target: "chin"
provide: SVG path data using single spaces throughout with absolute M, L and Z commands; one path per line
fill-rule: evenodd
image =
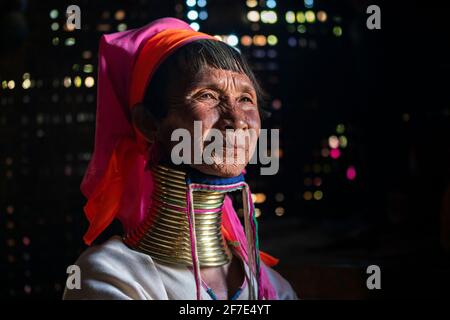
M 245 165 L 225 164 L 212 164 L 210 165 L 204 164 L 200 165 L 192 165 L 191 167 L 203 173 L 207 174 L 226 178 L 235 177 L 241 174 L 244 169 L 245 169 Z

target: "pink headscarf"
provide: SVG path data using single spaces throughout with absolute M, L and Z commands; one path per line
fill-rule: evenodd
M 89 200 L 83 209 L 91 225 L 83 238 L 89 246 L 107 226 L 116 218 L 120 220 L 126 233 L 133 230 L 144 220 L 150 204 L 153 185 L 150 171 L 146 170 L 147 162 L 158 156 L 157 151 L 146 143 L 132 125 L 130 109 L 137 103 L 141 102 L 148 83 L 152 75 L 161 62 L 174 50 L 190 42 L 200 39 L 216 39 L 209 35 L 192 30 L 188 24 L 175 18 L 161 18 L 141 28 L 105 35 L 100 39 L 95 145 L 93 155 L 81 184 L 81 191 Z M 229 198 L 227 196 L 223 208 L 223 220 L 222 229 L 227 240 L 240 242 L 239 251 L 246 262 L 248 258 L 245 233 Z M 268 278 L 267 272 L 264 264 L 261 264 L 261 284 L 262 296 L 267 299 L 277 299 L 276 293 Z M 261 259 L 268 265 L 277 264 L 277 259 L 261 252 Z M 138 58 L 145 54 L 143 59 Z

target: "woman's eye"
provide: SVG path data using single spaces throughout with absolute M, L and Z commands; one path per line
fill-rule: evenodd
M 253 103 L 252 99 L 248 97 L 243 97 L 239 100 L 241 100 L 241 102 L 249 103 Z
M 215 101 L 216 97 L 211 93 L 204 93 L 200 95 L 199 98 L 204 100 L 209 99 L 214 99 Z

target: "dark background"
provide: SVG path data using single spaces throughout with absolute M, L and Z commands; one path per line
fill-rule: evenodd
M 276 269 L 288 279 L 302 298 L 363 299 L 448 297 L 450 289 L 450 191 L 449 177 L 450 149 L 450 92 L 449 11 L 437 2 L 389 1 L 255 1 L 256 7 L 250 9 L 251 1 L 199 0 L 190 8 L 185 1 L 57 1 L 17 0 L 0 3 L 0 297 L 19 299 L 61 299 L 67 269 L 85 248 L 81 238 L 88 227 L 82 211 L 85 200 L 78 188 L 92 152 L 95 120 L 97 57 L 98 40 L 102 34 L 143 26 L 156 18 L 172 16 L 188 21 L 187 11 L 207 12 L 206 20 L 196 19 L 201 31 L 220 36 L 235 34 L 239 40 L 237 47 L 248 59 L 270 97 L 268 106 L 273 115 L 263 125 L 281 130 L 280 171 L 276 176 L 258 176 L 258 167 L 250 167 L 248 177 L 259 211 L 261 248 L 282 260 Z M 64 30 L 66 7 L 76 3 L 81 9 L 81 30 Z M 375 3 L 381 7 L 381 30 L 368 30 L 366 7 Z M 381 267 L 381 290 L 368 290 L 366 268 L 373 263 Z M 275 23 L 249 22 L 247 12 L 252 11 L 274 10 L 278 18 Z M 246 46 L 241 43 L 242 36 L 275 35 L 278 43 Z M 286 11 L 303 12 L 314 12 L 315 21 L 287 23 Z M 339 158 L 330 158 L 329 138 L 333 136 L 340 138 Z M 117 222 L 103 235 L 103 239 L 121 230 Z M 319 10 L 327 13 L 326 21 L 317 21 Z M 348 180 L 348 169 L 356 171 L 356 179 Z

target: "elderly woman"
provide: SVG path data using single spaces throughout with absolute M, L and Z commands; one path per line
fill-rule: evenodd
M 89 246 L 116 217 L 124 226 L 124 235 L 114 237 L 85 251 L 76 262 L 81 271 L 81 288 L 65 290 L 63 299 L 297 299 L 296 295 L 287 281 L 271 268 L 278 260 L 259 250 L 256 218 L 250 192 L 242 174 L 257 137 L 249 135 L 250 143 L 238 147 L 243 148 L 245 161 L 236 161 L 236 146 L 230 146 L 222 162 L 215 156 L 208 162 L 175 165 L 171 156 L 176 142 L 172 141 L 172 133 L 178 128 L 194 134 L 194 123 L 201 123 L 201 145 L 206 146 L 206 136 L 213 128 L 222 132 L 229 130 L 259 132 L 261 90 L 252 72 L 243 58 L 236 50 L 213 37 L 193 30 L 184 22 L 171 18 L 162 18 L 142 28 L 103 36 L 100 42 L 97 116 L 95 150 L 81 187 L 88 200 L 84 209 L 90 225 L 84 239 Z M 242 191 L 245 229 L 236 214 L 227 192 Z

